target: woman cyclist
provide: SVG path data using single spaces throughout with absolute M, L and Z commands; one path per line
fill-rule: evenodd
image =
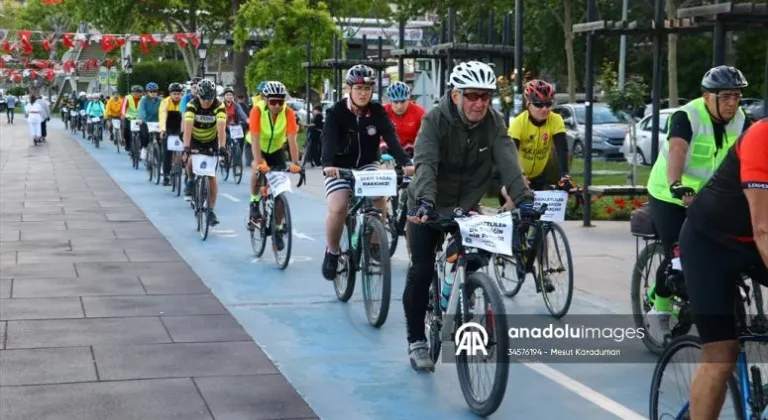
M 422 107 L 417 104 L 410 102 L 410 88 L 403 82 L 398 81 L 390 85 L 387 90 L 387 95 L 390 102 L 385 105 L 385 109 L 394 126 L 401 145 L 406 153 L 412 158 L 417 134 L 421 126 L 421 122 L 426 112 Z M 380 144 L 380 149 L 383 154 L 386 150 L 386 144 L 382 141 Z

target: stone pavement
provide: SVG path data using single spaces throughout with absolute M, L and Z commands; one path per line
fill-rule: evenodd
M 206 419 L 306 419 L 318 417 L 223 306 L 160 233 L 109 176 L 75 141 L 61 131 L 49 129 L 48 143 L 34 147 L 23 118 L 13 126 L 0 125 L 0 420 L 96 419 L 187 420 Z

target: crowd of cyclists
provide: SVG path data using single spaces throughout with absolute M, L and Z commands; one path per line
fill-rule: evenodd
M 425 223 L 440 213 L 457 209 L 479 212 L 479 202 L 490 188 L 497 188 L 502 208 L 515 209 L 522 218 L 537 218 L 533 191 L 556 185 L 566 190 L 574 187 L 569 174 L 569 155 L 563 118 L 553 111 L 555 88 L 544 80 L 533 80 L 524 85 L 524 110 L 509 122 L 489 106 L 496 91 L 497 75 L 488 64 L 472 61 L 455 65 L 448 79 L 450 88 L 433 109 L 427 110 L 412 102 L 409 85 L 398 81 L 388 86 L 386 106 L 372 100 L 376 75 L 372 68 L 358 64 L 347 71 L 345 80 L 347 95 L 328 109 L 320 137 L 320 154 L 327 206 L 325 251 L 320 273 L 329 281 L 339 276 L 340 241 L 352 192 L 351 182 L 340 175 L 342 170 L 371 171 L 380 169 L 383 156 L 394 160 L 405 176 L 414 176 L 407 188 L 408 202 L 406 236 L 410 260 L 403 296 L 409 358 L 414 371 L 434 370 L 425 333 L 425 320 L 440 235 Z M 768 283 L 768 119 L 751 124 L 739 104 L 742 90 L 749 85 L 740 71 L 727 65 L 708 70 L 701 81 L 702 96 L 680 108 L 669 118 L 668 137 L 648 179 L 649 207 L 653 224 L 668 259 L 679 251 L 693 318 L 703 344 L 704 362 L 693 381 L 690 406 L 691 419 L 715 419 L 722 404 L 727 382 L 735 366 L 738 344 L 734 318 L 735 284 L 745 272 L 757 283 Z M 219 91 L 212 81 L 194 78 L 186 85 L 172 82 L 164 99 L 158 97 L 159 85 L 132 86 L 129 95 L 106 98 L 81 92 L 67 103 L 70 110 L 81 110 L 90 118 L 103 118 L 109 128 L 114 120 L 121 120 L 122 131 L 109 129 L 110 139 L 130 150 L 131 121 L 141 125 L 140 159 L 146 159 L 147 123 L 159 123 L 159 137 L 165 142 L 174 135 L 183 139 L 183 156 L 206 149 L 222 156 L 229 141 L 244 152 L 246 165 L 251 165 L 248 229 L 258 229 L 261 222 L 260 201 L 266 173 L 274 167 L 296 173 L 302 171 L 297 136 L 299 128 L 294 111 L 285 104 L 289 95 L 285 85 L 277 81 L 262 81 L 250 105 L 228 88 Z M 670 335 L 671 294 L 664 269 L 658 271 L 648 293 L 652 309 L 646 314 L 651 334 L 663 341 Z M 163 147 L 163 185 L 167 185 L 174 152 Z M 185 196 L 192 197 L 194 174 L 187 158 Z M 213 211 L 217 192 L 216 181 L 212 177 L 209 221 L 219 223 Z M 384 217 L 388 217 L 386 196 L 373 201 Z

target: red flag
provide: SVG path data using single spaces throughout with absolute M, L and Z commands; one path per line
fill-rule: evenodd
M 73 71 L 76 66 L 75 67 L 75 63 L 73 60 L 69 60 L 63 63 L 63 68 L 66 73 L 69 73 Z
M 69 48 L 73 48 L 74 46 L 73 42 L 72 41 L 72 34 L 66 33 L 62 35 L 62 37 L 61 41 L 64 47 Z
M 112 59 L 107 59 L 108 60 L 105 60 L 104 64 L 109 70 L 113 65 L 114 63 Z
M 117 47 L 117 45 L 115 41 L 115 37 L 112 35 L 104 35 L 101 40 L 101 48 L 105 53 L 109 53 Z
M 47 82 L 51 82 L 54 80 L 55 76 L 53 70 L 48 69 L 45 73 L 45 78 L 49 81 Z
M 19 39 L 22 45 L 24 54 L 33 54 L 33 47 L 30 40 L 31 38 L 31 32 L 26 30 L 22 30 L 18 32 Z
M 12 52 L 11 45 L 8 40 L 4 40 L 2 45 L 3 51 L 9 54 Z
M 149 49 L 147 45 L 148 43 L 152 45 L 157 47 L 158 43 L 151 34 L 141 34 L 140 37 L 140 47 L 143 53 L 149 53 Z
M 175 35 L 174 33 L 174 38 L 178 44 L 182 49 L 186 49 L 186 48 L 188 44 L 186 38 L 186 34 L 180 33 L 176 33 Z

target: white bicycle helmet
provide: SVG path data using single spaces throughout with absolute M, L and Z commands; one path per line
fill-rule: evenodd
M 468 62 L 463 62 L 454 67 L 449 78 L 449 83 L 456 89 L 479 89 L 496 90 L 496 77 L 492 68 L 487 64 L 476 61 L 470 61 Z
M 284 84 L 278 81 L 268 81 L 261 92 L 264 97 L 270 97 L 274 96 L 283 97 L 287 96 L 287 90 Z

